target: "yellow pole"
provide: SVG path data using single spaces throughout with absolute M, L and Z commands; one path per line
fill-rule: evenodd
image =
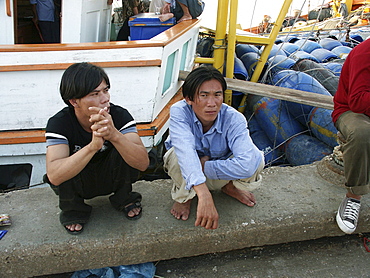
M 272 48 L 278 34 L 280 30 L 280 26 L 281 26 L 291 4 L 292 0 L 285 0 L 279 14 L 277 19 L 273 27 L 269 36 L 269 44 L 265 45 L 264 49 L 260 57 L 260 61 L 258 62 L 250 81 L 254 82 L 258 82 L 258 80 L 265 64 L 267 60 L 269 54 Z
M 226 77 L 229 78 L 233 78 L 234 74 L 234 58 L 235 54 L 236 34 L 237 13 L 238 5 L 238 0 L 230 0 L 230 9 L 229 24 L 229 28 L 227 45 L 226 66 Z M 228 104 L 229 105 L 231 105 L 232 101 L 232 90 L 226 90 L 225 94 L 225 98 L 224 102 Z
M 224 60 L 226 43 L 225 41 L 226 35 L 226 31 L 228 11 L 228 6 L 229 0 L 218 0 L 218 5 L 216 25 L 216 30 L 214 46 L 214 61 L 213 66 L 217 69 L 222 73 L 223 73 Z

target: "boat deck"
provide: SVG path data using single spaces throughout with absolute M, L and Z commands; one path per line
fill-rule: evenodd
M 143 194 L 143 217 L 137 221 L 129 221 L 123 215 L 112 208 L 107 197 L 99 197 L 89 201 L 93 206 L 92 216 L 83 233 L 77 236 L 68 235 L 59 222 L 58 197 L 47 187 L 15 191 L 0 195 L 0 213 L 9 213 L 13 224 L 7 228 L 9 232 L 0 240 L 0 272 L 5 277 L 25 277 L 70 272 L 77 270 L 164 260 L 239 249 L 247 247 L 268 245 L 343 235 L 337 226 L 334 219 L 339 204 L 344 196 L 343 177 L 339 174 L 341 169 L 334 166 L 332 161 L 327 158 L 318 163 L 296 167 L 272 167 L 264 170 L 262 186 L 254 191 L 258 203 L 254 208 L 250 208 L 219 192 L 212 193 L 220 216 L 219 229 L 209 230 L 194 226 L 196 201 L 192 205 L 192 212 L 188 221 L 180 221 L 173 218 L 169 212 L 172 205 L 170 194 L 171 180 L 141 181 L 134 184 L 134 190 Z M 370 232 L 370 199 L 363 198 L 359 225 L 356 233 Z

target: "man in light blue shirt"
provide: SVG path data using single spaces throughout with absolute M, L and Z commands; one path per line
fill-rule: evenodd
M 255 146 L 250 137 L 245 117 L 235 109 L 223 103 L 224 92 L 227 86 L 224 78 L 218 70 L 209 66 L 202 66 L 192 71 L 185 80 L 182 88 L 184 99 L 174 104 L 170 111 L 170 135 L 165 143 L 167 151 L 164 157 L 164 166 L 174 183 L 171 194 L 175 202 L 170 212 L 176 219 L 187 220 L 189 216 L 191 200 L 198 195 L 197 215 L 195 225 L 204 227 L 208 229 L 216 229 L 218 225 L 218 213 L 215 207 L 210 190 L 219 190 L 235 198 L 248 206 L 253 206 L 256 202 L 254 195 L 250 191 L 257 187 L 261 182 L 261 172 L 264 166 L 264 160 L 263 153 Z

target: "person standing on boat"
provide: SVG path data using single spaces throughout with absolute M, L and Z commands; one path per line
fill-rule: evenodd
M 36 27 L 41 33 L 42 38 L 41 38 L 44 43 L 60 43 L 60 32 L 61 0 L 30 0 L 31 7 L 33 15 L 33 21 Z
M 138 179 L 139 170 L 143 171 L 148 167 L 149 161 L 147 152 L 136 130 L 136 124 L 133 118 L 127 110 L 110 102 L 110 84 L 108 76 L 102 68 L 89 63 L 78 63 L 70 66 L 63 74 L 60 86 L 60 94 L 67 106 L 49 119 L 46 128 L 46 140 L 47 144 L 46 161 L 47 174 L 44 178 L 59 196 L 60 221 L 69 234 L 78 234 L 82 232 L 84 225 L 88 220 L 92 209 L 90 205 L 85 204 L 84 200 L 113 193 L 109 198 L 113 207 L 122 212 L 129 219 L 136 220 L 142 215 L 141 194 L 132 191 L 132 183 Z
M 149 8 L 149 4 L 148 0 L 122 0 L 122 18 L 123 24 L 119 31 L 117 35 L 117 41 L 128 41 L 130 36 L 130 28 L 128 24 L 130 17 L 131 17 L 140 13 L 148 12 Z
M 159 17 L 161 21 L 166 21 L 175 16 L 177 23 L 182 21 L 194 19 L 200 16 L 204 9 L 204 2 L 200 0 L 165 0 L 165 5 L 163 6 L 162 13 Z
M 360 208 L 360 200 L 362 196 L 370 192 L 369 178 L 370 170 L 370 97 L 370 40 L 365 40 L 351 51 L 347 57 L 341 72 L 338 88 L 334 98 L 334 110 L 332 114 L 333 121 L 340 134 L 339 138 L 343 141 L 342 147 L 344 167 L 345 184 L 347 189 L 347 193 L 338 210 L 336 217 L 337 224 L 342 231 L 349 234 L 354 232 L 357 226 Z
M 164 167 L 173 181 L 173 185 L 171 193 L 174 203 L 170 213 L 177 219 L 185 220 L 189 217 L 191 202 L 194 197 L 198 195 L 198 202 L 195 226 L 201 226 L 207 229 L 217 229 L 219 217 L 210 190 L 219 190 L 248 206 L 254 206 L 256 202 L 254 195 L 249 191 L 259 186 L 262 178 L 260 174 L 264 167 L 264 157 L 262 152 L 255 146 L 250 137 L 245 117 L 235 109 L 223 103 L 224 95 L 227 86 L 224 78 L 218 70 L 210 66 L 202 66 L 192 71 L 185 80 L 182 89 L 184 99 L 174 104 L 170 110 L 170 117 L 169 138 L 164 142 L 167 150 L 164 156 Z

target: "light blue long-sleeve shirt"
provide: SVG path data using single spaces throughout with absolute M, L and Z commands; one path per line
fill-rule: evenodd
M 55 20 L 54 11 L 55 9 L 53 0 L 30 0 L 30 4 L 36 4 L 36 8 L 38 17 L 38 20 L 43 21 L 49 21 L 54 22 Z
M 255 172 L 260 164 L 263 157 L 260 150 L 255 146 L 250 137 L 246 119 L 242 114 L 230 106 L 223 104 L 215 122 L 211 128 L 204 134 L 201 122 L 198 119 L 192 109 L 192 106 L 187 104 L 185 99 L 174 104 L 170 110 L 170 135 L 164 144 L 168 150 L 173 146 L 178 159 L 182 174 L 186 182 L 186 189 L 190 190 L 194 186 L 204 183 L 207 176 L 209 179 L 228 180 L 233 180 L 251 177 Z M 210 160 L 205 163 L 203 173 L 200 161 L 201 156 L 209 156 Z

